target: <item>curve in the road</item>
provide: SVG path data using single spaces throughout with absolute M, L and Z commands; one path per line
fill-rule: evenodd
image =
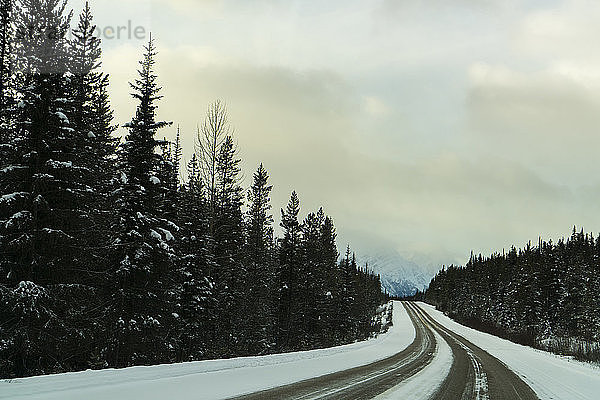
M 436 353 L 436 342 L 434 330 L 447 342 L 453 352 L 453 362 L 448 374 L 430 400 L 540 400 L 534 391 L 503 363 L 461 336 L 449 330 L 439 323 L 420 306 L 411 302 L 402 302 L 415 327 L 415 340 L 407 348 L 393 356 L 370 364 L 272 389 L 237 397 L 236 400 L 286 400 L 354 400 L 371 399 L 383 393 L 413 376 L 430 364 Z
M 434 329 L 439 333 L 452 349 L 454 360 L 449 374 L 431 400 L 539 400 L 539 398 L 531 388 L 502 362 L 461 336 L 449 330 L 436 321 L 422 308 L 412 302 L 409 306 Z
M 415 327 L 415 340 L 407 348 L 393 356 L 370 364 L 276 388 L 234 398 L 238 400 L 264 400 L 273 399 L 314 400 L 318 399 L 329 400 L 349 399 L 353 400 L 370 399 L 397 385 L 404 380 L 414 375 L 430 363 L 435 355 L 436 347 L 435 336 L 431 330 L 424 322 L 421 316 L 404 303 L 406 309 Z

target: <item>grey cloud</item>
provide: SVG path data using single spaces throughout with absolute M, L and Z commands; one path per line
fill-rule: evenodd
M 550 71 L 527 74 L 519 73 L 506 69 L 495 68 L 478 78 L 469 89 L 467 100 L 467 144 L 473 151 L 490 153 L 528 165 L 546 178 L 561 182 L 565 182 L 573 187 L 589 182 L 589 160 L 595 157 L 596 150 L 600 144 L 600 137 L 597 133 L 600 108 L 600 96 L 596 86 L 589 87 L 567 76 Z
M 193 24 L 193 12 L 181 19 L 188 43 L 176 47 L 173 43 L 182 37 L 158 31 L 159 44 L 165 43 L 158 57 L 159 79 L 166 95 L 159 108 L 160 117 L 181 124 L 189 159 L 197 123 L 201 122 L 208 104 L 218 98 L 226 100 L 239 142 L 247 179 L 261 161 L 268 168 L 274 185 L 273 210 L 276 218 L 294 188 L 300 193 L 303 215 L 322 205 L 336 220 L 341 246 L 349 242 L 360 251 L 376 248 L 380 243 L 397 248 L 401 253 L 446 262 L 464 261 L 470 250 L 487 252 L 523 243 L 542 234 L 552 238 L 568 233 L 570 225 L 584 223 L 587 229 L 600 228 L 594 163 L 600 135 L 595 135 L 599 98 L 586 84 L 554 71 L 544 60 L 514 59 L 508 49 L 508 27 L 514 22 L 509 11 L 502 13 L 503 23 L 494 24 L 487 10 L 473 12 L 469 1 L 440 6 L 457 12 L 445 14 L 430 1 L 420 1 L 421 7 L 406 24 L 390 10 L 386 21 L 367 17 L 376 4 L 358 8 L 345 7 L 341 22 L 327 14 L 334 6 L 316 7 L 312 16 L 278 8 L 271 14 L 266 3 L 250 22 L 244 12 L 226 2 L 181 5 L 194 8 L 217 3 L 216 12 L 197 17 L 203 23 Z M 120 124 L 134 113 L 126 82 L 132 79 L 141 48 L 122 46 L 107 51 L 106 69 L 112 74 L 112 98 Z M 476 60 L 513 66 L 469 82 L 464 70 Z M 529 71 L 542 64 L 543 73 L 520 73 L 515 64 Z M 485 7 L 505 7 L 492 0 Z M 158 19 L 154 23 L 166 29 L 165 21 Z M 157 9 L 166 10 L 167 5 L 155 2 Z M 163 133 L 173 138 L 175 128 Z M 229 14 L 226 24 L 218 19 Z M 290 29 L 287 18 L 296 22 Z M 371 23 L 380 30 L 371 32 Z

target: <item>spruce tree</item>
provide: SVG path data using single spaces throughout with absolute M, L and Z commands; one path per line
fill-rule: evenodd
M 161 197 L 164 187 L 158 176 L 162 160 L 157 151 L 159 143 L 155 138 L 157 131 L 171 123 L 156 121 L 157 101 L 162 98 L 154 70 L 156 53 L 154 42 L 151 37 L 138 71 L 138 78 L 130 85 L 133 91 L 132 96 L 138 103 L 135 115 L 129 123 L 125 125 L 129 132 L 119 154 L 120 185 L 116 193 L 119 218 L 112 230 L 117 233 L 113 247 L 112 260 L 115 270 L 110 273 L 117 279 L 111 287 L 108 317 L 109 327 L 114 333 L 109 349 L 109 363 L 116 366 L 125 366 L 137 363 L 151 363 L 168 361 L 171 356 L 172 339 L 169 335 L 169 328 L 175 316 L 173 292 L 174 278 L 170 273 L 174 256 L 172 245 L 177 227 L 171 222 L 161 218 Z
M 240 160 L 237 156 L 237 149 L 232 136 L 227 136 L 219 151 L 216 168 L 217 176 L 215 215 L 212 224 L 213 253 L 217 267 L 214 272 L 214 277 L 219 295 L 218 301 L 222 316 L 216 331 L 220 339 L 220 346 L 224 355 L 233 355 L 242 346 L 244 331 L 245 317 L 242 313 L 244 306 L 244 295 L 246 274 L 243 257 L 244 234 L 243 236 L 242 197 Z
M 295 348 L 295 339 L 297 335 L 299 326 L 297 322 L 303 320 L 302 311 L 296 302 L 296 298 L 299 294 L 300 270 L 302 257 L 301 252 L 301 227 L 298 218 L 300 207 L 299 198 L 294 190 L 285 211 L 281 209 L 281 225 L 284 235 L 280 242 L 279 249 L 279 259 L 277 275 L 278 281 L 278 308 L 277 323 L 278 327 L 277 336 L 277 343 L 279 351 L 287 351 Z
M 14 38 L 13 33 L 14 0 L 0 0 L 0 108 L 3 114 L 9 104 L 10 96 L 11 78 L 13 59 L 13 49 L 11 43 Z
M 12 16 L 15 25 L 13 85 L 17 103 L 13 116 L 16 121 L 9 134 L 10 153 L 4 161 L 0 176 L 3 196 L 0 201 L 2 257 L 0 271 L 2 277 L 3 317 L 10 321 L 1 332 L 12 344 L 3 355 L 15 375 L 50 372 L 61 369 L 63 360 L 72 354 L 62 354 L 60 350 L 61 342 L 67 336 L 64 318 L 60 304 L 66 288 L 63 284 L 76 283 L 74 271 L 77 244 L 76 231 L 80 221 L 77 211 L 80 204 L 72 192 L 78 188 L 78 166 L 70 145 L 73 130 L 67 116 L 68 102 L 65 98 L 67 53 L 65 37 L 69 26 L 70 15 L 65 12 L 65 3 L 55 0 L 23 0 Z
M 597 340 L 598 324 L 597 313 L 598 261 L 598 243 L 593 236 L 574 229 L 568 239 L 560 239 L 556 244 L 539 240 L 537 247 L 528 243 L 524 249 L 518 250 L 513 246 L 509 252 L 496 253 L 486 258 L 472 254 L 465 268 L 452 266 L 442 271 L 433 279 L 424 295 L 425 299 L 447 312 L 451 316 L 474 327 L 505 337 L 517 342 L 590 360 L 600 360 L 600 355 L 593 343 Z
M 320 325 L 322 328 L 322 333 L 323 337 L 322 342 L 323 346 L 333 346 L 335 343 L 334 327 L 338 316 L 339 310 L 337 306 L 337 300 L 339 297 L 339 276 L 337 267 L 339 255 L 336 242 L 337 235 L 333 220 L 328 216 L 324 216 L 324 220 L 320 230 L 319 261 L 319 269 L 325 276 L 323 291 L 324 291 L 324 297 L 318 307 L 322 309 L 323 314 Z
M 179 327 L 180 325 L 179 356 L 180 361 L 189 361 L 219 356 L 214 351 L 215 345 L 211 333 L 215 331 L 219 311 L 217 307 L 215 287 L 211 274 L 215 267 L 213 260 L 209 251 L 211 240 L 209 234 L 207 207 L 204 190 L 197 158 L 194 154 L 187 168 L 187 182 L 180 189 L 178 200 L 178 216 L 177 223 L 180 228 L 179 238 L 176 244 L 178 259 L 177 271 L 179 278 L 179 287 L 177 291 L 180 298 Z
M 275 284 L 273 256 L 273 218 L 271 214 L 270 193 L 273 187 L 268 184 L 269 175 L 261 163 L 253 177 L 253 183 L 248 192 L 249 209 L 247 213 L 247 237 L 245 254 L 247 270 L 245 301 L 245 313 L 247 317 L 244 349 L 247 354 L 261 354 L 267 352 L 273 346 L 274 310 L 274 304 L 272 300 L 272 294 Z

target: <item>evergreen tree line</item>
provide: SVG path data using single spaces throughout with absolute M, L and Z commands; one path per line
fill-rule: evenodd
M 600 239 L 574 229 L 569 239 L 561 239 L 555 243 L 540 240 L 537 246 L 528 245 L 523 249 L 512 248 L 508 253 L 494 254 L 488 257 L 472 255 L 465 267 L 452 266 L 443 269 L 434 277 L 425 293 L 418 293 L 416 297 L 436 306 L 457 320 L 473 327 L 528 345 L 589 360 L 600 361 Z
M 186 168 L 185 180 L 180 179 L 182 151 L 178 129 L 176 142 L 156 139 L 160 130 L 172 124 L 156 119 L 161 90 L 155 70 L 156 49 L 151 38 L 130 88 L 137 105 L 123 141 L 118 138 L 107 91 L 109 77 L 101 70 L 101 50 L 88 4 L 82 12 L 72 36 L 67 35 L 73 14 L 67 11 L 66 0 L 0 0 L 0 377 L 18 377 L 57 372 L 263 354 L 336 345 L 366 338 L 380 329 L 374 312 L 383 300 L 379 277 L 358 266 L 350 250 L 339 260 L 333 220 L 320 209 L 299 221 L 300 204 L 295 191 L 282 215 L 283 238 L 275 238 L 271 212 L 269 174 L 261 163 L 248 190 L 243 189 L 237 148 L 224 103 L 212 103 L 198 132 L 197 148 Z

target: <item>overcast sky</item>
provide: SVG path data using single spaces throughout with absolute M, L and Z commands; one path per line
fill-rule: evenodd
M 181 126 L 188 160 L 191 153 L 197 124 L 203 120 L 208 103 L 220 98 L 227 102 L 241 151 L 247 181 L 261 161 L 269 171 L 274 189 L 272 198 L 276 219 L 294 188 L 299 194 L 304 215 L 322 205 L 335 220 L 341 248 L 348 242 L 360 252 L 371 252 L 380 247 L 394 248 L 406 256 L 437 263 L 465 262 L 471 250 L 487 253 L 542 237 L 555 239 L 568 234 L 574 224 L 595 232 L 600 231 L 600 23 L 600 2 L 579 0 L 541 1 L 492 0 L 330 0 L 326 1 L 206 0 L 104 0 L 91 2 L 99 27 L 140 26 L 155 36 L 159 50 L 157 67 L 165 98 L 160 104 L 159 116 Z M 112 101 L 119 124 L 131 119 L 134 109 L 127 82 L 133 79 L 145 40 L 128 39 L 124 30 L 121 39 L 104 39 L 104 70 L 111 74 Z M 77 13 L 83 0 L 70 1 Z M 175 127 L 160 134 L 173 138 Z

